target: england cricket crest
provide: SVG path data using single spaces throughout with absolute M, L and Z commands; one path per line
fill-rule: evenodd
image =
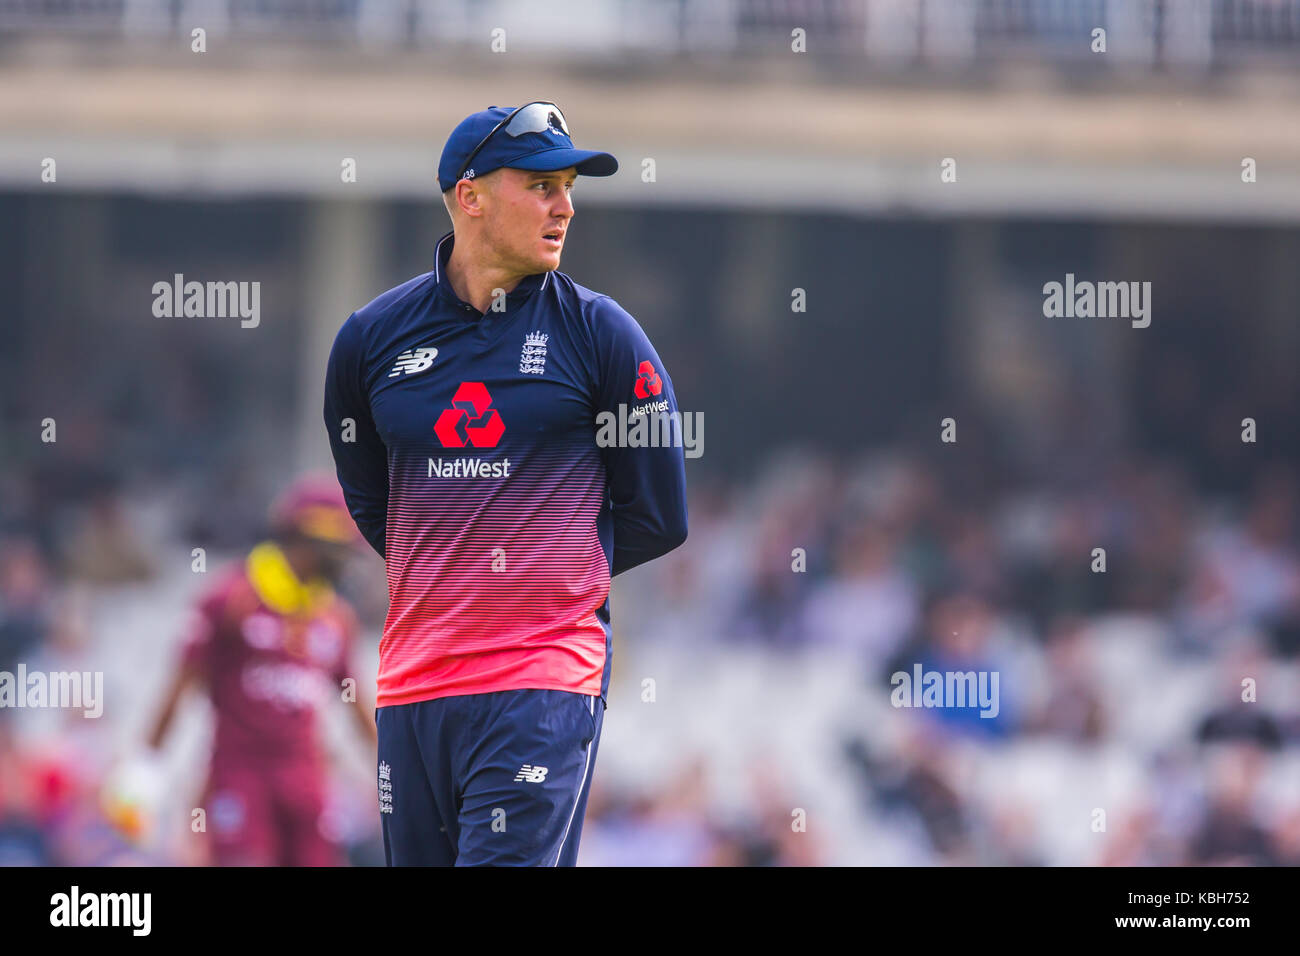
M 546 347 L 549 335 L 538 330 L 528 334 L 525 339 L 521 352 L 519 368 L 521 373 L 528 374 L 543 375 L 546 357 Z
M 378 768 L 378 781 L 380 812 L 391 814 L 393 810 L 393 802 L 391 776 L 391 767 L 387 762 L 381 761 Z

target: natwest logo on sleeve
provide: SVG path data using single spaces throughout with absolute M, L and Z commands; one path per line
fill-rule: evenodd
M 483 382 L 462 382 L 452 399 L 452 407 L 442 411 L 434 427 L 435 434 L 444 447 L 459 448 L 468 445 L 478 448 L 491 448 L 496 446 L 505 429 L 504 424 L 496 409 L 491 407 L 492 398 Z
M 634 391 L 637 398 L 646 399 L 653 395 L 659 395 L 662 390 L 662 381 L 651 362 L 647 360 L 641 362 L 638 368 L 638 378 L 635 384 Z

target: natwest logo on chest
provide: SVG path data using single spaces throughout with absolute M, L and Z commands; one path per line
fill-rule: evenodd
M 478 448 L 491 448 L 496 446 L 505 430 L 505 425 L 496 409 L 492 407 L 492 398 L 483 382 L 463 382 L 456 391 L 450 407 L 442 411 L 434 427 L 435 433 L 443 447 L 458 448 L 468 445 Z

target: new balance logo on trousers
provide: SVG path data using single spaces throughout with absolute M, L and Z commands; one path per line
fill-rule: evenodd
M 376 709 L 380 732 L 379 762 L 388 769 L 381 798 L 388 809 L 381 817 L 388 865 L 458 865 L 570 866 L 575 864 L 605 708 L 603 697 L 566 691 L 533 689 L 453 696 Z

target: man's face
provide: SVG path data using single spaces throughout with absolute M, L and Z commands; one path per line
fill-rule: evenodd
M 542 173 L 504 167 L 489 174 L 493 179 L 484 227 L 488 239 L 501 258 L 501 265 L 521 275 L 529 275 L 558 269 L 566 233 L 574 212 L 570 193 L 577 176 L 576 167 Z
M 283 537 L 282 546 L 287 550 L 294 550 L 295 565 L 304 579 L 321 578 L 334 587 L 340 582 L 353 549 L 346 544 L 327 541 L 304 535 L 289 533 Z

